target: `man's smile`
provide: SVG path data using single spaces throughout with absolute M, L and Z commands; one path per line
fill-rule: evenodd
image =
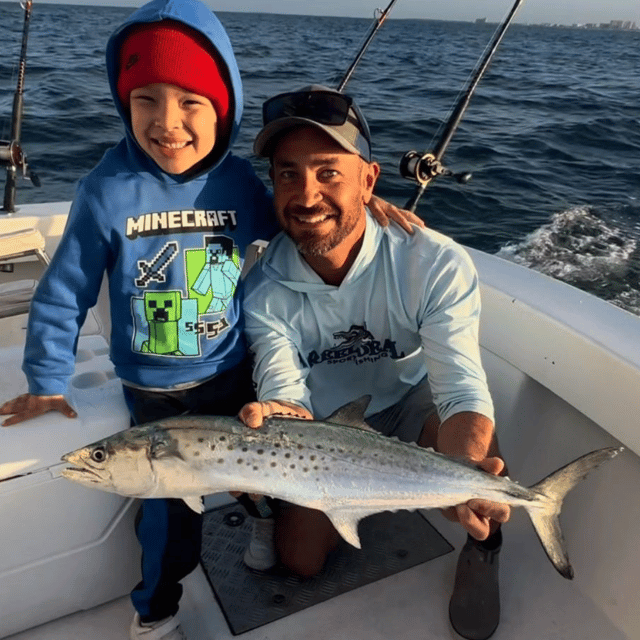
M 294 214 L 292 217 L 297 221 L 302 224 L 317 224 L 325 221 L 329 219 L 329 215 L 325 214 L 321 214 L 301 215 Z
M 300 207 L 295 207 L 287 212 L 288 216 L 297 224 L 305 226 L 313 226 L 322 224 L 328 220 L 337 216 L 337 212 L 323 208 L 312 208 L 308 209 Z

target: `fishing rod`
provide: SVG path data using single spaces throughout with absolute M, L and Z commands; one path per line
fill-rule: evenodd
M 28 32 L 32 9 L 32 0 L 26 0 L 23 6 L 24 12 L 24 20 L 21 49 L 16 90 L 14 96 L 11 127 L 11 137 L 9 141 L 0 141 L 0 165 L 6 165 L 7 174 L 2 212 L 10 213 L 15 211 L 15 202 L 17 175 L 17 169 L 21 169 L 23 177 L 30 179 L 35 186 L 40 186 L 40 181 L 33 171 L 28 170 L 27 159 L 20 145 L 20 141 L 23 115 L 24 87 Z
M 374 13 L 374 22 L 364 43 L 339 84 L 336 89 L 338 92 L 342 92 L 374 37 L 385 21 L 397 0 L 391 0 L 386 9 L 382 10 L 378 8 Z
M 430 182 L 439 176 L 454 177 L 460 184 L 466 184 L 472 177 L 470 173 L 466 172 L 455 174 L 450 170 L 442 165 L 441 161 L 466 110 L 477 86 L 487 69 L 507 30 L 524 0 L 516 0 L 509 13 L 497 31 L 484 57 L 478 66 L 466 89 L 454 109 L 439 140 L 432 151 L 427 151 L 421 155 L 414 151 L 407 152 L 400 161 L 400 173 L 403 177 L 418 183 L 414 195 L 404 207 L 414 213 L 418 203 Z

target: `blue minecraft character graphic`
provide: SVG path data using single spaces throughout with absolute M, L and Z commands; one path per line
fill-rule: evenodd
M 197 294 L 204 296 L 210 291 L 213 296 L 205 313 L 217 313 L 224 312 L 231 301 L 241 272 L 239 262 L 234 254 L 234 244 L 232 239 L 225 236 L 213 236 L 205 238 L 205 263 L 196 278 L 191 288 Z

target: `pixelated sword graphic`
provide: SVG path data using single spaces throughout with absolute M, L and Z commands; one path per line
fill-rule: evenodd
M 154 259 L 149 262 L 142 260 L 138 260 L 138 267 L 142 275 L 135 282 L 136 286 L 141 288 L 146 287 L 149 282 L 153 281 L 161 283 L 166 282 L 165 270 L 171 261 L 175 258 L 178 253 L 178 243 L 173 241 L 166 244 Z

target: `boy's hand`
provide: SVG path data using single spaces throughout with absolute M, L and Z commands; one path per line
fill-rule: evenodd
M 38 396 L 30 394 L 24 394 L 7 402 L 0 407 L 0 415 L 6 415 L 13 414 L 12 417 L 6 419 L 1 425 L 5 427 L 17 424 L 24 421 L 34 418 L 50 411 L 57 411 L 70 418 L 76 418 L 77 414 L 62 395 L 50 396 Z
M 238 418 L 246 425 L 255 429 L 259 428 L 263 423 L 264 418 L 274 415 L 284 415 L 309 420 L 314 419 L 309 411 L 303 407 L 288 402 L 272 400 L 270 401 L 248 403 L 240 410 Z
M 387 227 L 390 220 L 394 221 L 408 233 L 413 235 L 413 229 L 412 224 L 422 228 L 426 227 L 425 223 L 416 215 L 408 210 L 400 209 L 388 202 L 376 196 L 372 196 L 368 204 L 370 211 L 380 226 Z

